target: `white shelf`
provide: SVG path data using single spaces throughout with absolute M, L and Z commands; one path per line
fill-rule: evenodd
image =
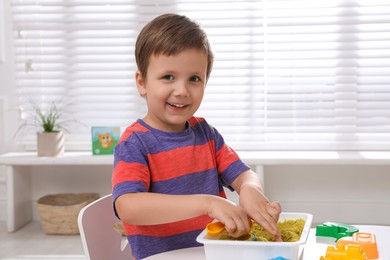
M 311 165 L 316 164 L 320 165 L 324 164 L 333 165 L 390 165 L 390 151 L 239 151 L 238 153 L 242 160 L 249 164 L 272 165 L 289 165 L 293 164 L 298 165 Z
M 241 159 L 248 164 L 261 165 L 278 165 L 301 164 L 308 164 L 359 165 L 363 164 L 372 165 L 390 165 L 390 151 L 236 151 Z M 37 157 L 35 152 L 19 152 L 15 153 L 7 153 L 0 156 L 0 165 L 10 165 L 14 166 L 33 165 L 112 165 L 114 161 L 113 155 L 92 155 L 91 152 L 66 152 L 63 157 Z
M 113 155 L 92 155 L 91 152 L 66 152 L 63 157 L 38 157 L 35 152 L 17 152 L 13 153 L 7 153 L 0 156 L 0 165 L 11 165 L 15 166 L 30 165 L 112 165 L 114 160 Z

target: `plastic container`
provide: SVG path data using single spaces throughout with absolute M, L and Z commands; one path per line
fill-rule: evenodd
M 296 260 L 301 258 L 303 247 L 306 242 L 311 227 L 313 215 L 305 213 L 298 213 L 282 212 L 278 221 L 293 220 L 301 218 L 305 220 L 305 225 L 299 241 L 295 242 L 270 242 L 246 241 L 220 240 L 207 235 L 207 231 L 205 229 L 197 238 L 197 242 L 204 244 L 205 254 L 207 260 L 230 260 L 247 259 L 268 260 L 273 258 L 282 257 L 286 259 Z

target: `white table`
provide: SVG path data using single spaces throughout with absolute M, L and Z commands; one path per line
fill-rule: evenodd
M 379 253 L 379 260 L 390 260 L 390 226 L 359 225 L 354 225 L 362 232 L 367 232 L 375 234 Z M 189 248 L 171 251 L 159 254 L 146 258 L 144 259 L 147 260 L 206 260 L 206 259 L 203 247 L 197 247 L 193 248 Z M 315 229 L 311 229 L 309 234 L 308 239 L 303 252 L 302 260 L 318 260 L 320 257 L 325 255 L 328 244 L 316 243 Z

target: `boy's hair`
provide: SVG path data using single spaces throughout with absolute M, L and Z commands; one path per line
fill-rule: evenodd
M 153 55 L 158 55 L 162 54 L 168 56 L 177 54 L 184 50 L 194 48 L 204 51 L 208 58 L 207 70 L 206 75 L 206 80 L 208 80 L 212 69 L 213 61 L 213 54 L 206 34 L 198 24 L 185 16 L 174 14 L 165 14 L 155 18 L 147 24 L 145 26 L 141 31 L 136 41 L 135 54 L 138 69 L 143 77 L 146 78 L 150 57 Z

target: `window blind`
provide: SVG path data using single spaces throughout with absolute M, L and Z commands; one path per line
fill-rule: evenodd
M 12 0 L 13 10 L 16 75 L 18 95 L 23 116 L 28 116 L 28 107 L 27 97 L 31 96 L 43 104 L 49 100 L 62 100 L 69 104 L 69 113 L 74 120 L 67 138 L 67 144 L 89 144 L 90 126 L 126 126 L 146 113 L 144 100 L 138 96 L 134 78 L 136 67 L 134 57 L 134 46 L 136 38 L 143 25 L 161 13 L 172 12 L 183 14 L 199 22 L 206 31 L 215 53 L 214 68 L 207 86 L 204 101 L 196 115 L 203 116 L 222 133 L 228 143 L 236 149 L 322 149 L 364 149 L 390 149 L 390 0 L 345 0 L 315 1 L 293 0 L 252 1 L 214 0 L 210 1 L 170 0 L 156 1 L 104 0 Z

